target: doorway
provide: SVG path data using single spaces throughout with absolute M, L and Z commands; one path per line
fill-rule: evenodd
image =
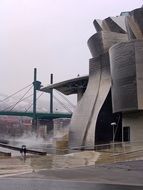
M 130 141 L 130 127 L 128 126 L 124 127 L 123 128 L 123 141 L 125 142 Z

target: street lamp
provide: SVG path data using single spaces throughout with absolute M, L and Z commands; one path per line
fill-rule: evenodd
M 112 122 L 111 125 L 113 129 L 112 139 L 113 141 L 113 145 L 115 141 L 115 128 L 117 124 L 115 123 L 117 122 Z

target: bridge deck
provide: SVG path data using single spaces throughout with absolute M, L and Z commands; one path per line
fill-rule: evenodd
M 37 119 L 49 119 L 64 118 L 71 118 L 71 115 L 73 114 L 65 113 L 44 113 L 38 112 L 36 113 Z M 4 111 L 0 111 L 0 115 L 4 115 L 15 116 L 22 116 L 33 117 L 33 112 L 16 112 Z

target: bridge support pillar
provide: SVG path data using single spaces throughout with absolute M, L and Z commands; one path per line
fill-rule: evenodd
M 50 113 L 53 113 L 53 89 L 51 89 L 50 96 Z M 50 84 L 53 84 L 53 74 L 51 74 L 50 77 Z
M 37 93 L 36 95 L 37 90 L 39 90 L 41 86 L 41 82 L 39 81 L 37 81 L 37 70 L 38 69 L 34 68 L 34 74 L 33 89 L 33 117 L 32 126 L 33 130 L 35 130 L 36 132 L 37 128 L 37 116 L 36 112 L 37 100 Z
M 37 130 L 37 125 L 36 110 L 36 86 L 37 74 L 37 70 L 38 69 L 34 68 L 34 74 L 33 89 L 33 115 L 32 126 L 32 130 L 35 131 Z

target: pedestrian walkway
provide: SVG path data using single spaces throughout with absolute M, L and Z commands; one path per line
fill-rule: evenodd
M 54 169 L 48 170 L 41 170 L 19 176 L 17 177 L 24 178 L 22 177 L 30 178 L 28 177 L 36 178 L 60 180 L 82 181 L 92 182 L 106 184 L 118 184 L 135 185 L 139 185 L 143 186 L 143 160 L 141 161 L 132 161 L 117 163 L 111 164 L 107 164 L 94 166 L 90 166 L 75 168 Z

